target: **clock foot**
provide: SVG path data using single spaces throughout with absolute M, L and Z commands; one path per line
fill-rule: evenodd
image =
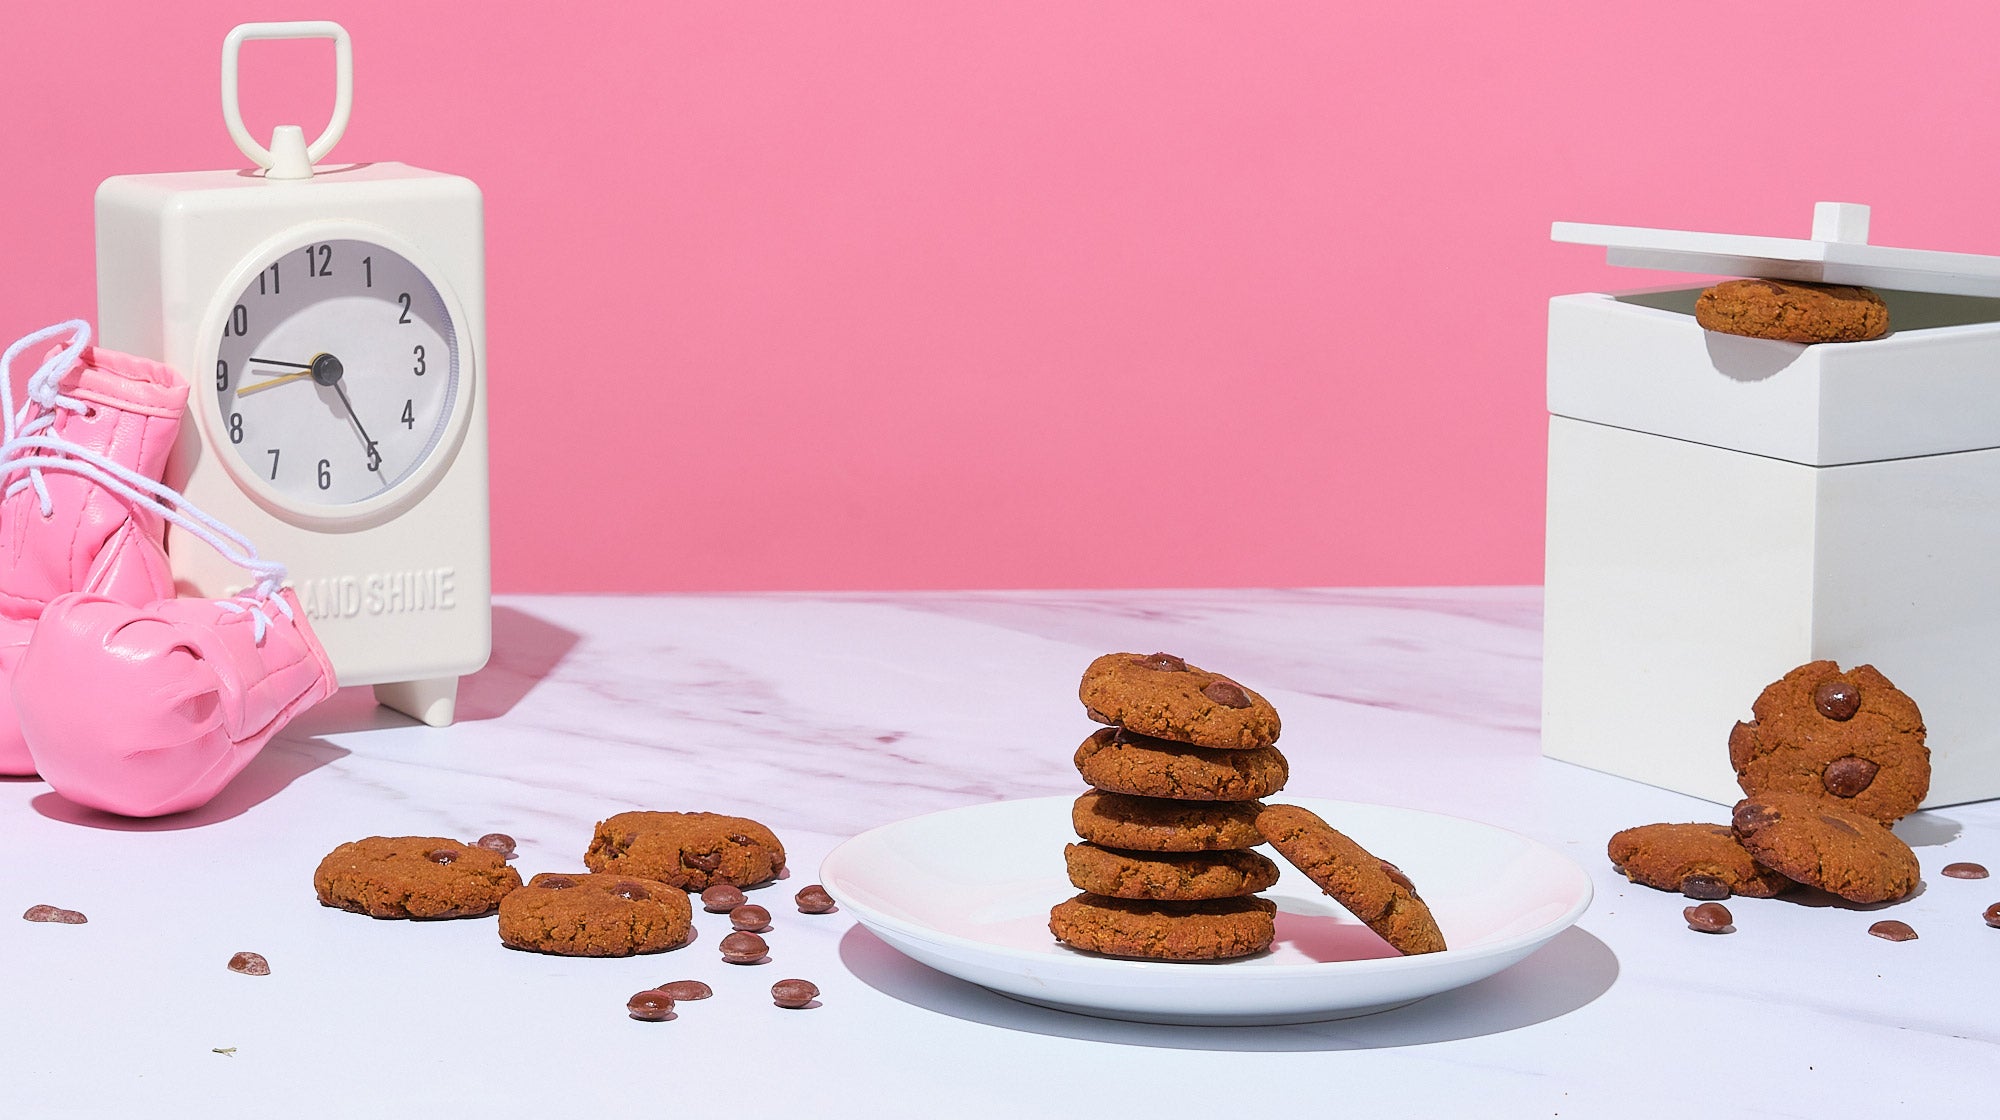
M 456 695 L 460 678 L 454 676 L 408 681 L 383 683 L 374 686 L 374 694 L 378 703 L 417 719 L 430 726 L 437 727 L 449 726 L 454 722 Z

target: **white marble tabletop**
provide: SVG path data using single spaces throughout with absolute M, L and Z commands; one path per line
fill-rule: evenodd
M 1736 933 L 1697 935 L 1680 920 L 1684 898 L 1628 885 L 1602 857 L 1610 833 L 1649 820 L 1724 820 L 1722 808 L 1538 756 L 1539 593 L 1536 589 L 889 594 L 505 598 L 497 609 L 494 662 L 465 685 L 456 727 L 423 728 L 348 689 L 286 731 L 215 804 L 179 819 L 132 823 L 77 811 L 33 779 L 0 785 L 0 1116 L 356 1116 L 414 1114 L 590 1117 L 607 1108 L 703 1113 L 984 1117 L 1232 1115 L 1246 1108 L 1399 1116 L 1831 1116 L 1931 1107 L 1986 1108 L 2000 1091 L 2000 933 L 1979 919 L 2000 883 L 1939 877 L 1952 859 L 2000 865 L 2000 806 L 1933 809 L 1899 825 L 1927 870 L 1923 892 L 1892 910 L 1922 935 L 1902 944 L 1867 936 L 1872 910 L 1735 899 Z M 1580 922 L 1517 966 L 1469 987 L 1375 1016 L 1303 1026 L 1202 1028 L 1123 1023 L 1023 1005 L 911 963 L 843 914 L 800 916 L 789 899 L 841 839 L 900 818 L 970 803 L 1078 792 L 1069 754 L 1089 729 L 1074 693 L 1089 658 L 1111 649 L 1171 650 L 1257 687 L 1283 713 L 1292 795 L 1387 803 L 1473 818 L 1524 833 L 1572 855 L 1594 878 L 1596 901 Z M 792 879 L 753 894 L 777 916 L 769 965 L 727 966 L 714 949 L 727 923 L 697 911 L 698 941 L 677 953 L 616 960 L 567 959 L 503 950 L 492 921 L 378 922 L 317 905 L 311 869 L 337 843 L 371 834 L 515 835 L 522 871 L 577 870 L 594 821 L 632 808 L 731 811 L 769 823 L 790 848 Z M 623 1001 L 640 988 L 681 977 L 710 981 L 717 995 L 658 1025 L 627 1019 Z M 792 975 L 817 983 L 822 1007 L 786 1012 L 768 1003 L 769 983 Z M 85 925 L 30 924 L 13 916 L 41 902 L 86 912 Z M 246 978 L 224 967 L 238 949 L 264 953 L 272 975 Z

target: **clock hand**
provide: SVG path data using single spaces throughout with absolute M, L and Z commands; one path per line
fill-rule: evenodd
M 313 370 L 313 365 L 252 357 L 248 359 L 249 362 L 259 364 L 277 366 L 301 370 Z
M 311 377 L 313 373 L 308 369 L 304 371 L 280 376 L 247 386 L 239 387 L 237 391 L 237 398 L 279 385 Z
M 381 459 L 376 442 L 369 437 L 357 414 L 353 408 L 342 382 L 337 380 L 333 384 L 358 433 L 364 441 L 369 460 L 369 470 L 379 474 Z

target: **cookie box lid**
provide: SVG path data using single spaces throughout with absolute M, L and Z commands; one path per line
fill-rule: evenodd
M 1891 334 L 1873 341 L 1809 345 L 1703 331 L 1692 316 L 1699 286 L 1615 295 L 1592 293 L 1558 296 L 1549 303 L 1548 406 L 1551 413 L 1819 467 L 2000 447 L 2000 258 L 1867 245 L 1865 207 L 1822 203 L 1815 209 L 1814 238 L 1802 240 L 1556 223 L 1556 240 L 1605 245 L 1610 263 L 1697 272 L 1854 284 L 1875 288 L 1888 304 Z
M 1801 239 L 1561 222 L 1552 224 L 1553 241 L 1604 246 L 1608 264 L 1712 275 L 1770 278 L 1969 296 L 2000 297 L 2000 257 L 1868 244 L 1869 208 L 1859 203 L 1816 202 L 1810 238 Z

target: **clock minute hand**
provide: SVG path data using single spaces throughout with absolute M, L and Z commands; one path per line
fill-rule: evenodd
M 381 458 L 376 442 L 369 437 L 350 401 L 342 382 L 337 380 L 333 384 L 341 401 L 363 441 L 370 460 L 369 471 L 379 472 Z
M 309 371 L 314 368 L 311 364 L 307 364 L 251 357 L 248 362 L 258 364 L 276 366 Z

